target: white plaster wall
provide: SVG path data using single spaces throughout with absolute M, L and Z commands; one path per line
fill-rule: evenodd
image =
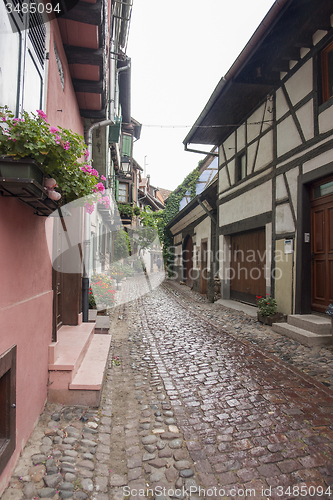
M 237 151 L 238 151 L 242 150 L 245 146 L 245 124 L 244 124 L 240 126 L 237 131 Z
M 329 131 L 333 129 L 333 106 L 332 106 L 322 111 L 319 115 L 319 132 L 322 133 Z
M 272 130 L 260 138 L 258 152 L 255 166 L 255 170 L 259 170 L 263 168 L 273 161 L 273 132 Z
M 281 234 L 285 233 L 294 232 L 295 228 L 290 208 L 289 203 L 285 203 L 287 204 L 280 205 L 276 207 L 276 234 Z
M 188 214 L 182 219 L 173 226 L 170 229 L 173 235 L 179 232 L 193 222 L 198 218 L 205 213 L 201 206 L 197 206 Z
M 257 141 L 253 143 L 247 148 L 247 174 L 250 174 L 252 171 L 253 166 L 257 147 Z
M 228 167 L 230 179 L 231 184 L 234 184 L 235 182 L 235 160 L 231 160 L 233 161 L 229 162 Z
M 308 161 L 303 164 L 303 173 L 306 173 L 316 169 L 317 168 L 331 162 L 333 162 L 333 150 L 331 149 L 326 152 Z
M 221 294 L 222 298 L 226 299 L 230 298 L 230 242 L 230 236 L 219 235 L 219 253 L 218 257 L 219 267 L 219 277 L 222 283 L 221 290 Z
M 226 160 L 223 149 L 222 144 L 219 148 L 219 165 L 222 165 Z
M 207 249 L 208 253 L 207 260 L 207 266 L 210 271 L 211 259 L 211 226 L 210 219 L 208 216 L 206 219 L 202 221 L 199 225 L 195 227 L 197 245 L 199 252 L 201 248 L 201 240 L 206 239 L 207 239 Z M 199 262 L 197 267 L 201 267 Z
M 304 135 L 306 140 L 309 140 L 314 137 L 314 125 L 313 104 L 313 100 L 311 100 L 303 106 L 297 111 L 296 110 L 296 115 L 299 121 Z
M 235 132 L 233 132 L 227 139 L 224 143 L 225 155 L 226 153 L 227 160 L 231 158 L 231 157 L 235 155 Z
M 264 111 L 264 104 L 263 104 L 251 115 L 247 121 L 247 141 L 248 143 L 255 139 L 259 134 L 260 133 L 261 123 L 263 119 Z
M 287 172 L 286 175 L 288 184 L 291 195 L 291 199 L 296 217 L 297 217 L 297 189 L 299 172 L 299 168 L 297 167 Z
M 286 99 L 281 88 L 276 91 L 276 117 L 278 121 L 283 115 L 289 111 L 289 107 Z
M 230 187 L 229 184 L 228 176 L 227 175 L 227 171 L 226 167 L 223 167 L 219 172 L 219 193 L 223 191 L 224 191 Z
M 293 105 L 297 104 L 298 102 L 312 91 L 313 83 L 313 70 L 312 72 L 313 62 L 310 58 L 295 74 L 291 76 L 285 84 L 286 89 L 289 95 L 291 101 Z
M 290 115 L 277 126 L 277 151 L 278 157 L 286 153 L 292 149 L 298 146 L 302 143 L 301 139 L 293 119 Z
M 283 175 L 280 175 L 276 177 L 276 200 L 278 201 L 280 200 L 288 197 L 288 195 L 284 180 Z
M 270 211 L 272 210 L 272 181 L 270 180 L 262 184 L 238 196 L 235 193 L 235 198 L 219 206 L 219 215 L 220 225 L 224 225 L 228 224 Z
M 179 235 L 174 236 L 174 244 L 176 245 L 182 242 L 182 234 L 177 234 Z

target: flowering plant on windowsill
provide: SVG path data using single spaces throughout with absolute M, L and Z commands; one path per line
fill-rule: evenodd
M 268 295 L 266 297 L 258 296 L 256 296 L 256 301 L 258 309 L 258 314 L 261 316 L 271 316 L 277 313 L 277 303 L 275 299 Z
M 96 201 L 101 201 L 105 190 L 103 183 L 99 181 L 99 173 L 87 163 L 89 153 L 84 142 L 83 137 L 69 130 L 59 127 L 53 127 L 49 125 L 46 114 L 41 110 L 37 110 L 37 114 L 22 112 L 21 117 L 17 119 L 12 112 L 6 107 L 0 107 L 0 154 L 16 159 L 25 158 L 31 158 L 37 161 L 46 175 L 54 178 L 55 182 L 51 191 L 56 187 L 60 193 L 62 205 L 97 192 Z M 102 175 L 100 180 L 106 180 Z M 91 211 L 92 201 L 89 205 Z

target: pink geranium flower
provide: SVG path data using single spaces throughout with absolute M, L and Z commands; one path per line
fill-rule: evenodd
M 104 175 L 101 175 L 101 180 L 106 181 L 106 179 Z
M 66 141 L 63 145 L 63 149 L 65 150 L 69 150 L 70 146 L 70 142 L 68 141 Z
M 103 194 L 105 192 L 105 188 L 103 184 L 100 182 L 101 183 L 97 183 L 95 187 L 95 192 L 101 192 Z
M 58 128 L 56 127 L 50 127 L 50 132 L 55 134 L 59 132 Z
M 37 110 L 37 113 L 39 116 L 40 117 L 47 122 L 48 121 L 47 119 L 47 115 L 41 110 Z

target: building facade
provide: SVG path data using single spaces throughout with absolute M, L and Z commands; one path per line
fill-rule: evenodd
M 191 144 L 215 144 L 219 146 L 218 214 L 219 236 L 219 268 L 222 297 L 254 303 L 258 295 L 274 294 L 280 312 L 305 314 L 314 311 L 323 312 L 332 300 L 332 247 L 333 139 L 332 56 L 333 50 L 332 5 L 326 0 L 316 2 L 293 0 L 275 3 L 232 67 L 218 85 L 194 126 L 184 141 L 185 147 Z M 201 130 L 197 125 L 206 125 Z

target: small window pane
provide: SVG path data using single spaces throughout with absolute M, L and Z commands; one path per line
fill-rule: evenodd
M 333 193 L 333 181 L 332 181 L 316 187 L 315 187 L 313 192 L 314 194 L 314 199 Z
M 125 204 L 128 200 L 127 199 L 127 184 L 121 183 L 119 183 L 119 202 L 124 202 Z

